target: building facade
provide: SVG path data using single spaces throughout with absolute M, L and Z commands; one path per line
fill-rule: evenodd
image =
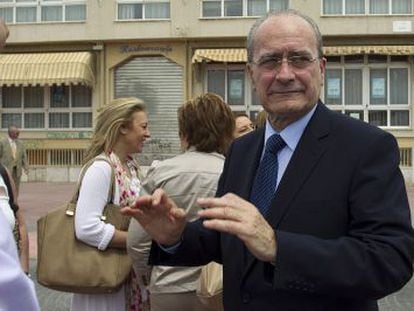
M 132 96 L 141 97 L 147 103 L 152 137 L 140 158 L 142 165 L 148 165 L 153 161 L 170 157 L 180 152 L 176 111 L 182 101 L 209 90 L 220 94 L 233 110 L 246 112 L 254 119 L 261 107 L 252 89 L 246 70 L 246 55 L 245 44 L 247 33 L 256 19 L 269 11 L 290 8 L 299 10 L 311 16 L 319 24 L 324 40 L 324 53 L 328 62 L 322 99 L 330 108 L 383 128 L 396 136 L 401 150 L 401 166 L 408 182 L 414 180 L 412 169 L 412 149 L 414 145 L 413 116 L 414 63 L 413 0 L 167 0 L 0 0 L 0 14 L 7 22 L 11 33 L 6 48 L 0 56 L 0 77 L 1 91 L 0 130 L 5 136 L 10 123 L 22 127 L 21 138 L 26 142 L 31 169 L 29 180 L 76 180 L 83 153 L 89 142 L 98 109 L 114 98 Z

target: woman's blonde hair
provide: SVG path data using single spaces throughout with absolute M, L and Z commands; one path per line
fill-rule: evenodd
M 215 152 L 222 154 L 226 154 L 228 148 L 233 138 L 233 133 L 235 125 L 234 117 L 230 108 L 221 97 L 213 93 L 206 93 L 188 101 L 181 106 L 178 110 L 179 132 L 181 136 L 185 137 L 189 145 L 195 147 L 197 151 L 210 153 Z
M 109 104 L 105 106 L 100 110 L 96 120 L 96 124 L 90 146 L 87 150 L 84 159 L 84 163 L 95 157 L 103 152 L 107 154 L 110 152 L 118 138 L 121 127 L 129 127 L 132 121 L 133 115 L 136 112 L 146 111 L 146 108 L 142 100 L 134 97 L 127 98 L 120 98 L 112 100 Z

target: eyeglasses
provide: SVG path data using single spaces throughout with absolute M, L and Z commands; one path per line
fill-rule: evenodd
M 275 71 L 273 70 L 279 71 L 283 63 L 286 59 L 287 64 L 292 68 L 297 69 L 304 69 L 317 60 L 317 58 L 313 58 L 309 56 L 305 55 L 291 55 L 293 56 L 281 57 L 277 56 L 265 57 L 256 62 L 252 62 L 257 65 L 260 70 L 267 71 Z

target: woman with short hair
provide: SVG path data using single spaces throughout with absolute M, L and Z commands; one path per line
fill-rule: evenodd
M 233 139 L 234 119 L 230 108 L 217 94 L 207 93 L 186 102 L 178 110 L 179 132 L 183 153 L 173 158 L 159 162 L 155 167 L 151 167 L 143 184 L 146 191 L 151 194 L 156 188 L 163 188 L 179 207 L 185 210 L 190 221 L 198 219 L 197 213 L 200 208 L 196 203 L 197 198 L 214 196 L 223 167 L 225 155 L 230 144 Z M 133 219 L 130 225 L 128 236 L 128 251 L 133 260 L 133 265 L 138 275 L 146 279 L 149 278 L 149 286 L 151 306 L 151 311 L 205 311 L 211 310 L 201 303 L 196 294 L 196 289 L 202 267 L 176 267 L 154 266 L 151 271 L 147 264 L 147 260 L 149 253 L 148 236 L 139 224 Z

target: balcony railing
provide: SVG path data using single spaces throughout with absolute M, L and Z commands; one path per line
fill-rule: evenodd
M 65 166 L 82 166 L 85 149 L 27 149 L 28 162 L 29 166 L 45 166 L 50 167 Z
M 30 166 L 82 166 L 85 149 L 27 149 L 28 162 Z M 400 166 L 405 167 L 412 167 L 412 148 L 400 148 Z

